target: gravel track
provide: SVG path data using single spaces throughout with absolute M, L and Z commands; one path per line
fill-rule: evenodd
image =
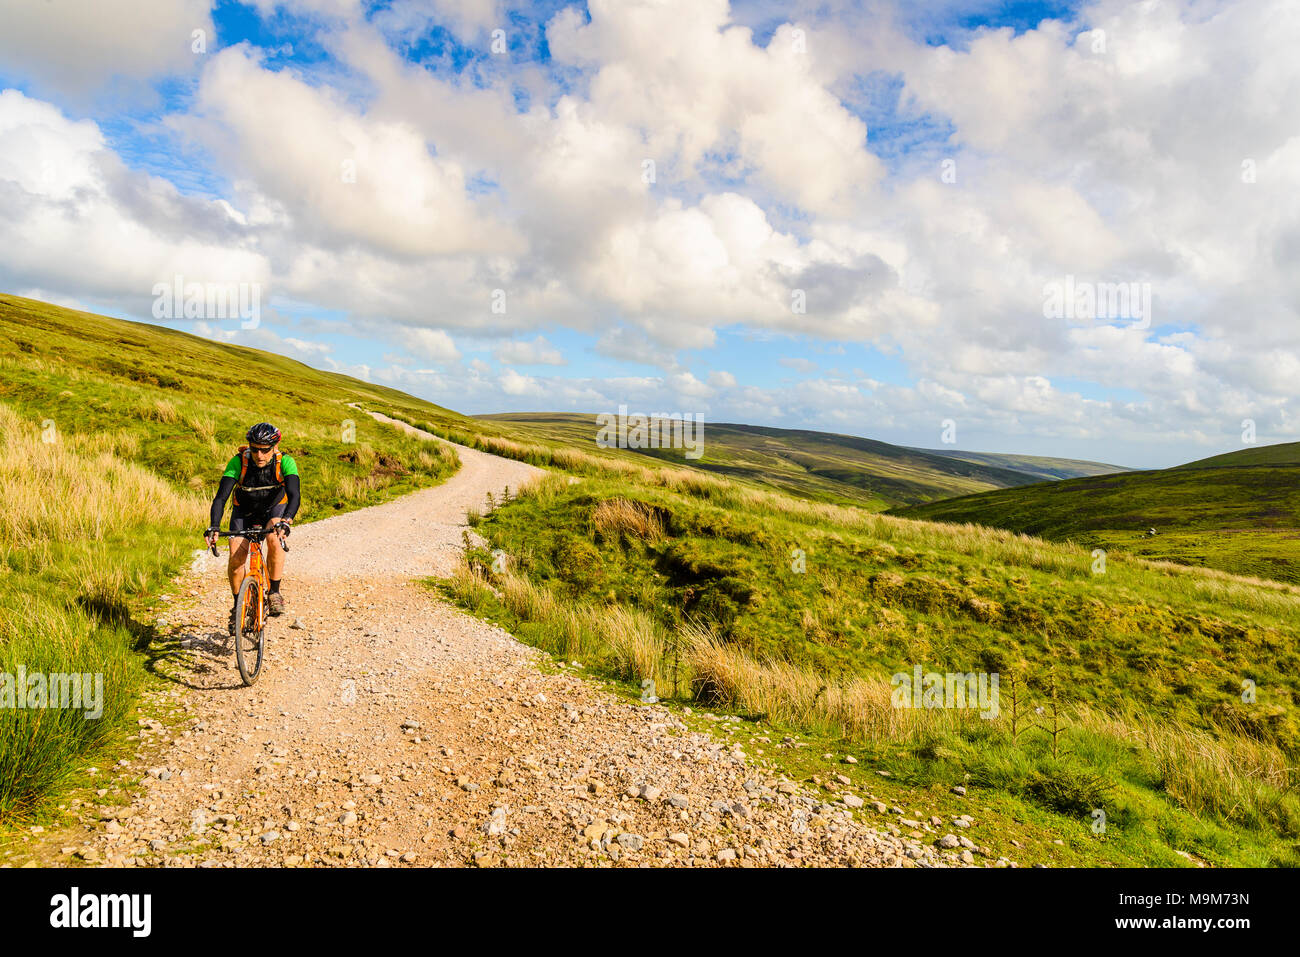
M 269 626 L 268 658 L 257 686 L 243 687 L 224 628 L 229 602 L 222 560 L 211 559 L 177 579 L 161 630 L 179 638 L 185 653 L 163 664 L 170 682 L 148 693 L 142 712 L 172 717 L 140 720 L 137 756 L 100 773 L 104 791 L 75 807 L 80 822 L 28 844 L 39 863 L 110 866 L 231 866 L 754 865 L 994 866 L 993 855 L 965 837 L 969 823 L 897 820 L 903 809 L 873 808 L 848 793 L 847 802 L 784 779 L 720 734 L 693 732 L 663 706 L 630 704 L 580 676 L 580 667 L 540 668 L 544 655 L 498 628 L 468 616 L 410 579 L 450 574 L 461 547 L 465 510 L 541 474 L 532 466 L 456 446 L 463 466 L 446 483 L 390 502 L 295 528 L 284 581 L 288 612 Z M 793 740 L 753 748 L 801 746 Z

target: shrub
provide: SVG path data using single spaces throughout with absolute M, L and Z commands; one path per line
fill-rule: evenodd
M 1065 762 L 1051 760 L 1034 772 L 1024 786 L 1024 791 L 1038 803 L 1058 813 L 1082 817 L 1090 814 L 1093 809 L 1102 807 L 1107 803 L 1112 789 L 1110 783 L 1095 771 Z

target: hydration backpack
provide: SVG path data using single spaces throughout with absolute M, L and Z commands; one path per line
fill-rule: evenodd
M 241 459 L 240 474 L 236 484 L 237 489 L 253 492 L 270 490 L 276 486 L 255 487 L 249 488 L 244 485 L 244 480 L 249 467 L 250 457 L 249 446 L 243 445 L 236 450 Z M 274 453 L 275 473 L 276 485 L 283 486 L 284 481 L 281 469 L 281 451 L 277 448 Z

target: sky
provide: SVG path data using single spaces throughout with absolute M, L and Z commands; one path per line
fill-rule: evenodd
M 680 412 L 733 422 L 849 433 L 911 446 L 1057 455 L 1152 469 L 1255 444 L 1300 441 L 1300 3 L 1289 0 L 814 2 L 695 0 L 544 0 L 0 0 L 0 290 L 272 351 L 414 394 L 459 411 Z M 182 308 L 191 290 L 244 289 L 248 312 Z

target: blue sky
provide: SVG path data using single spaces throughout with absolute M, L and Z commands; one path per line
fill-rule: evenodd
M 195 84 L 157 84 L 163 101 L 159 108 L 127 117 L 108 109 L 87 114 L 101 122 L 115 150 L 135 168 L 170 179 L 183 192 L 220 197 L 229 187 L 216 172 L 204 168 L 203 153 L 173 154 L 184 142 L 154 129 L 162 114 L 183 110 Z M 903 83 L 899 75 L 876 71 L 857 77 L 855 95 L 844 104 L 867 124 L 875 151 L 895 170 L 940 156 L 953 128 L 941 116 L 901 116 L 898 103 Z M 246 43 L 265 51 L 267 69 L 347 71 L 315 38 L 311 18 L 280 11 L 267 18 L 239 0 L 223 0 L 212 7 L 220 47 Z M 973 29 L 1010 27 L 1019 33 L 1050 17 L 1068 16 L 1077 3 L 971 3 L 932 13 L 911 4 L 904 7 L 908 27 L 929 44 L 961 44 Z M 472 78 L 493 66 L 495 58 L 479 44 L 464 43 L 443 24 L 431 23 L 416 35 L 404 35 L 397 45 L 405 59 L 438 75 Z M 781 357 L 797 359 L 902 385 L 908 380 L 904 363 L 865 344 L 848 344 L 853 361 L 827 362 L 826 344 L 800 336 L 780 336 Z M 552 1 L 514 6 L 506 23 L 510 30 L 509 61 L 547 66 L 551 63 L 544 35 L 545 25 L 558 10 L 569 5 L 586 12 L 586 5 Z M 581 378 L 653 373 L 654 364 L 612 361 L 596 351 L 597 336 L 582 336 L 562 328 L 539 330 L 561 348 L 569 362 L 565 373 Z M 723 336 L 730 369 L 742 385 L 763 386 L 774 375 L 790 379 L 798 374 L 789 367 L 772 368 L 771 341 L 730 331 Z M 385 344 L 336 334 L 317 334 L 317 338 L 366 365 L 376 365 L 389 349 Z M 735 20 L 753 27 L 757 44 L 766 44 L 783 18 L 779 13 L 759 21 L 746 21 L 746 4 L 734 4 Z M 370 19 L 392 10 L 391 0 L 365 3 Z M 714 176 L 709 186 L 734 186 L 738 180 Z M 545 366 L 515 363 L 523 372 L 546 372 Z M 502 411 L 494 407 L 464 409 L 473 413 Z M 340 314 L 316 313 L 322 318 L 344 319 Z M 557 68 L 554 74 L 561 79 L 567 71 Z M 489 349 L 479 355 L 492 362 Z
M 97 121 L 114 149 L 131 167 L 166 178 L 183 192 L 205 196 L 221 196 L 230 187 L 201 151 L 184 152 L 185 141 L 157 126 L 167 114 L 184 112 L 195 97 L 195 80 L 167 77 L 154 82 L 144 103 L 111 96 L 83 104 L 73 115 Z M 260 50 L 266 70 L 296 70 L 309 82 L 331 82 L 350 72 L 319 40 L 317 17 L 279 7 L 270 16 L 239 0 L 217 0 L 211 8 L 216 48 L 247 44 Z M 843 100 L 845 107 L 867 123 L 874 150 L 895 169 L 940 155 L 954 128 L 942 115 L 901 115 L 899 101 L 904 79 L 893 71 L 866 71 L 855 77 Z M 973 31 L 1008 28 L 1020 33 L 1050 18 L 1072 20 L 1081 4 L 1060 2 L 971 2 L 948 4 L 904 4 L 900 10 L 904 27 L 928 44 L 962 48 Z M 448 27 L 433 21 L 416 34 L 389 33 L 404 59 L 440 76 L 459 77 L 472 83 L 480 72 L 490 72 L 496 60 L 480 43 L 464 43 Z M 505 25 L 510 29 L 508 61 L 546 67 L 560 84 L 573 72 L 552 63 L 545 39 L 545 25 L 558 10 L 570 6 L 586 13 L 586 4 L 551 0 L 511 6 Z M 732 7 L 734 21 L 752 27 L 756 43 L 766 44 L 785 17 L 768 5 L 736 3 Z M 33 85 L 0 64 L 0 83 L 30 93 Z M 368 0 L 363 5 L 372 21 L 393 10 L 392 0 Z
M 149 319 L 151 279 L 257 279 L 265 295 L 258 329 L 220 318 L 174 324 L 391 384 L 465 412 L 554 409 L 593 412 L 622 403 L 697 411 L 719 420 L 845 431 L 917 446 L 935 446 L 944 419 L 957 418 L 965 446 L 1161 466 L 1233 447 L 1243 416 L 1257 417 L 1264 442 L 1294 439 L 1299 420 L 1285 392 L 1287 375 L 1263 370 L 1258 344 L 1289 358 L 1293 344 L 1276 317 L 1291 310 L 1285 254 L 1252 258 L 1241 249 L 1283 249 L 1296 215 L 1285 177 L 1242 191 L 1232 142 L 1267 170 L 1288 168 L 1286 112 L 1242 94 L 1280 76 L 1258 49 L 1259 24 L 1278 21 L 1272 0 L 1222 6 L 1179 0 L 1159 9 L 1125 2 L 701 3 L 411 3 L 406 0 L 142 0 L 141 23 L 64 23 L 33 7 L 0 44 L 0 88 L 16 92 L 0 111 L 0 169 L 38 201 L 14 227 L 21 245 L 0 274 L 7 287 L 129 318 Z M 1156 288 L 1157 323 L 1144 331 L 1111 316 L 1071 328 L 1044 318 L 1045 288 L 1068 274 L 1084 282 L 1144 282 Z M 80 274 L 20 254 L 58 235 L 58 176 L 81 182 L 78 211 L 106 238 Z M 1204 89 L 1177 64 L 1222 57 L 1218 88 Z M 50 144 L 43 178 L 19 175 L 34 136 Z M 1214 122 L 1213 96 L 1240 114 L 1237 135 Z M 210 31 L 204 52 L 188 50 L 195 23 Z M 355 187 L 340 184 L 340 163 L 362 168 Z M 510 296 L 505 316 L 487 308 L 496 288 Z M 1143 53 L 1173 42 L 1186 48 L 1164 59 Z M 658 178 L 642 183 L 642 156 L 655 160 Z M 492 53 L 493 30 L 505 31 L 506 53 Z

